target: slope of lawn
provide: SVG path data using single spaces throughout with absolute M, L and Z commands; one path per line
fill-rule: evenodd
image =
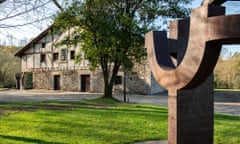
M 154 140 L 162 140 L 167 139 L 167 108 L 163 107 L 139 104 L 124 104 L 112 100 L 100 99 L 82 102 L 52 102 L 30 103 L 18 103 L 12 104 L 0 103 L 0 143 L 7 144 L 32 144 L 38 143 L 47 144 L 63 144 L 67 143 L 82 144 L 130 144 L 137 141 Z M 240 143 L 240 117 L 215 114 L 215 143 L 224 144 L 236 144 Z

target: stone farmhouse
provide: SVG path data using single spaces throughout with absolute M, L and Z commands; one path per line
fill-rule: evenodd
M 78 63 L 75 62 L 75 55 L 80 54 L 84 56 L 84 52 L 81 52 L 79 48 L 80 44 L 77 48 L 73 46 L 69 47 L 65 46 L 55 47 L 55 44 L 60 41 L 66 36 L 70 36 L 71 30 L 67 32 L 59 34 L 53 33 L 53 26 L 50 26 L 36 37 L 33 39 L 25 46 L 16 53 L 15 56 L 19 57 L 21 62 L 21 72 L 16 75 L 17 83 L 20 88 L 26 89 L 30 88 L 37 89 L 58 90 L 69 91 L 96 92 L 103 92 L 104 88 L 102 75 L 100 68 L 92 72 L 89 68 L 89 63 L 87 59 L 83 59 Z M 126 77 L 126 86 L 127 92 L 131 93 L 142 94 L 151 94 L 158 93 L 164 91 L 161 87 L 157 84 L 152 75 L 149 67 L 145 60 L 141 64 L 137 64 L 132 72 L 127 72 Z M 122 91 L 123 87 L 123 72 L 119 72 L 114 88 L 114 92 Z

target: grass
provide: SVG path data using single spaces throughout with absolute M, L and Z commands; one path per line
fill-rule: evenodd
M 13 144 L 31 144 L 35 143 L 50 144 L 64 144 L 68 143 L 87 144 L 130 144 L 138 141 L 153 140 L 162 140 L 167 139 L 167 108 L 163 107 L 140 104 L 124 104 L 116 101 L 103 99 L 94 100 L 79 102 L 58 102 L 24 103 L 4 103 L 0 104 L 0 143 Z M 240 117 L 217 114 L 215 116 L 215 135 L 214 139 L 216 144 L 236 144 L 240 143 Z
M 0 88 L 0 91 L 7 90 L 10 88 Z
M 223 91 L 230 92 L 240 92 L 240 89 L 214 89 L 214 91 L 219 92 Z
M 220 144 L 240 144 L 240 117 L 235 116 L 223 115 L 219 114 L 215 114 L 214 121 L 214 137 L 215 143 Z

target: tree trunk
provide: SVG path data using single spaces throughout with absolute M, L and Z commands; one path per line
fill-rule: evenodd
M 102 97 L 107 98 L 113 98 L 112 94 L 113 88 L 113 84 L 110 83 L 106 84 L 105 82 L 104 91 L 104 96 Z
M 107 98 L 113 98 L 112 91 L 113 93 L 113 86 L 118 72 L 120 65 L 117 61 L 115 61 L 113 69 L 111 73 L 108 73 L 110 72 L 106 70 L 106 69 L 101 72 L 103 72 L 104 82 L 104 96 L 102 97 Z
M 111 80 L 114 75 L 111 75 L 111 77 L 109 77 L 110 75 L 107 71 L 103 71 L 104 83 L 104 96 L 102 97 L 107 98 L 114 98 L 112 97 L 113 85 L 114 83 L 111 81 L 109 81 L 110 78 Z

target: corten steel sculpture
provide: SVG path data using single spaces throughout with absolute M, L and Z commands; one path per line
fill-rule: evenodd
M 199 8 L 192 10 L 190 18 L 173 21 L 170 26 L 170 37 L 168 40 L 166 32 L 159 32 L 155 31 L 147 33 L 145 37 L 145 43 L 148 53 L 148 58 L 153 75 L 159 84 L 168 90 L 168 105 L 169 109 L 168 124 L 168 144 L 213 144 L 213 138 L 213 77 L 212 73 L 220 52 L 222 44 L 231 43 L 231 44 L 240 42 L 240 15 L 235 15 L 225 16 L 225 7 L 219 6 L 227 0 L 205 0 Z

